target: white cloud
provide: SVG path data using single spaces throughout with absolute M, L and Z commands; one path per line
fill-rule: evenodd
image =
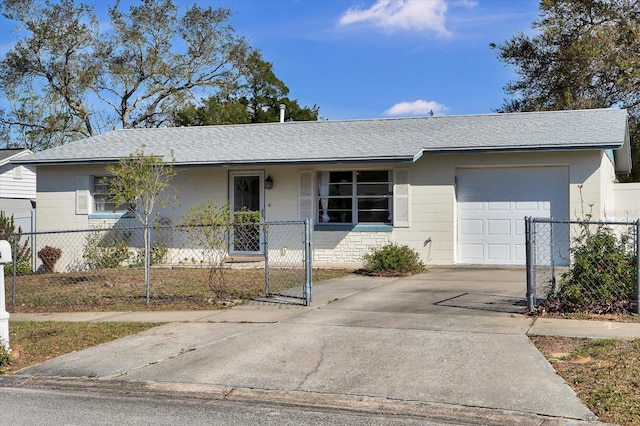
M 435 115 L 444 115 L 444 112 L 448 110 L 448 107 L 435 101 L 418 100 L 411 102 L 401 102 L 394 105 L 383 113 L 388 116 L 401 116 L 424 115 L 428 115 L 432 113 Z
M 339 18 L 339 24 L 343 26 L 360 23 L 368 23 L 388 31 L 402 30 L 434 32 L 442 36 L 449 36 L 450 32 L 445 28 L 445 15 L 447 11 L 447 2 L 443 0 L 377 0 L 372 6 L 366 9 L 355 7 L 349 9 Z

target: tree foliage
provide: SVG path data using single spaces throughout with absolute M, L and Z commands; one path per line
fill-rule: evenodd
M 117 164 L 109 165 L 105 168 L 111 175 L 108 181 L 108 193 L 115 205 L 129 205 L 132 213 L 139 219 L 143 226 L 148 227 L 156 217 L 158 207 L 170 205 L 177 198 L 176 189 L 171 187 L 170 182 L 176 174 L 173 165 L 173 160 L 169 163 L 165 163 L 161 157 L 153 155 L 147 155 L 141 150 L 121 160 Z
M 629 109 L 636 178 L 640 176 L 637 165 L 640 161 L 640 147 L 638 143 L 640 116 L 640 2 L 629 0 L 541 0 L 540 5 L 540 16 L 532 25 L 536 35 L 517 34 L 497 47 L 499 60 L 515 68 L 518 77 L 505 86 L 505 92 L 510 96 L 499 110 L 503 112 L 617 107 Z
M 108 19 L 100 23 L 92 7 L 72 0 L 2 0 L 0 10 L 5 17 L 17 23 L 16 32 L 21 35 L 0 63 L 0 86 L 5 92 L 9 106 L 0 116 L 1 131 L 10 130 L 10 145 L 42 149 L 116 128 L 153 127 L 174 123 L 176 111 L 186 107 L 190 101 L 208 93 L 225 97 L 239 86 L 242 73 L 248 70 L 255 51 L 250 48 L 244 38 L 237 35 L 229 22 L 231 13 L 229 9 L 194 6 L 180 10 L 172 0 L 140 0 L 124 10 L 118 0 L 108 10 Z
M 248 54 L 241 71 L 242 76 L 234 87 L 225 92 L 209 98 L 198 103 L 192 103 L 187 107 L 177 112 L 175 122 L 176 126 L 190 126 L 228 124 L 238 124 L 276 122 L 280 120 L 280 105 L 285 105 L 285 121 L 313 121 L 318 120 L 319 108 L 315 105 L 311 107 L 301 107 L 296 100 L 291 100 L 287 97 L 290 89 L 274 74 L 272 64 L 264 60 L 258 51 L 253 50 Z

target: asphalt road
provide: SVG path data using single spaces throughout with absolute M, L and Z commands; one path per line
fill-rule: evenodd
M 420 425 L 432 426 L 443 425 L 442 421 L 431 422 L 416 418 L 377 414 L 352 413 L 344 411 L 310 409 L 298 407 L 271 405 L 256 403 L 242 403 L 192 399 L 158 398 L 121 396 L 105 393 L 76 393 L 65 391 L 21 389 L 0 389 L 0 424 L 11 425 L 123 425 L 169 425 L 186 424 L 195 426 L 200 425 L 276 425 L 280 426 L 295 425 Z

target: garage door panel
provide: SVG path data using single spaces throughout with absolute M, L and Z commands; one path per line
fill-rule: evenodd
M 457 170 L 458 263 L 504 264 L 525 264 L 524 234 L 524 220 L 526 216 L 559 218 L 565 220 L 569 218 L 568 205 L 568 167 L 525 167 L 462 169 Z
M 484 221 L 480 219 L 474 220 L 461 220 L 461 230 L 465 235 L 474 236 L 472 235 L 480 236 L 484 235 L 485 231 L 484 230 Z
M 511 220 L 505 219 L 491 220 L 491 219 L 487 221 L 487 235 L 496 236 L 507 236 L 511 235 Z
M 489 260 L 500 261 L 503 259 L 511 257 L 511 244 L 488 244 L 487 257 Z
M 486 210 L 489 211 L 510 211 L 511 209 L 511 204 L 510 202 L 502 201 L 504 202 L 497 201 L 493 201 L 495 202 L 487 202 Z
M 465 199 L 465 201 L 461 206 L 462 209 L 466 211 L 480 211 L 484 210 L 484 204 L 483 202 L 479 202 L 467 201 Z
M 540 203 L 536 201 L 516 201 L 515 203 L 514 201 L 515 209 L 514 207 L 515 210 L 524 212 L 531 211 L 538 211 L 540 208 Z
M 484 253 L 484 244 L 480 243 L 475 244 L 469 243 L 465 243 L 460 246 L 461 255 L 462 255 L 466 258 L 471 259 L 475 259 L 477 263 L 481 263 L 484 258 L 485 258 Z

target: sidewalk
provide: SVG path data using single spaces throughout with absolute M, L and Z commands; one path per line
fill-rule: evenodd
M 81 322 L 144 322 L 153 323 L 194 322 L 217 323 L 276 323 L 288 317 L 302 313 L 311 308 L 293 305 L 277 306 L 262 304 L 237 306 L 231 309 L 208 311 L 155 311 L 133 312 L 80 312 L 58 313 L 17 313 L 11 314 L 10 321 L 58 321 Z M 558 336 L 599 339 L 633 339 L 640 338 L 640 323 L 625 323 L 610 321 L 580 320 L 545 318 L 531 318 L 531 325 L 525 334 L 530 335 Z

